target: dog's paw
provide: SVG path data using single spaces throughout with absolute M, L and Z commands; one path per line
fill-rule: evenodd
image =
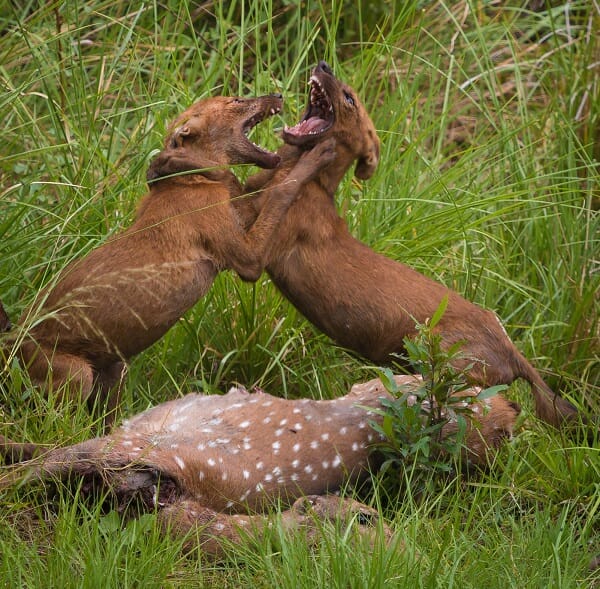
M 335 159 L 336 155 L 335 147 L 336 143 L 335 139 L 331 138 L 317 144 L 309 151 L 303 153 L 298 162 L 294 170 L 299 176 L 303 176 L 303 181 L 308 182 L 315 178 L 318 173 Z
M 312 150 L 304 155 L 313 156 L 317 159 L 317 165 L 321 168 L 330 163 L 336 158 L 336 152 L 335 150 L 337 142 L 334 138 L 330 138 L 314 146 Z

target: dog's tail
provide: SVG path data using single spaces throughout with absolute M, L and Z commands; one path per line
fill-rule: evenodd
M 12 326 L 10 319 L 3 306 L 0 300 L 0 333 L 5 332 L 10 330 Z
M 515 350 L 518 369 L 518 377 L 522 377 L 530 383 L 535 403 L 536 413 L 540 419 L 556 427 L 565 423 L 576 423 L 580 417 L 580 412 L 569 402 L 553 391 L 545 382 L 536 370 L 519 352 Z

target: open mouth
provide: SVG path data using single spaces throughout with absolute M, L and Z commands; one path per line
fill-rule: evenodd
M 277 166 L 281 158 L 276 154 L 254 143 L 248 136 L 256 126 L 265 119 L 273 116 L 281 112 L 282 108 L 281 104 L 277 104 L 265 109 L 253 115 L 246 120 L 242 127 L 242 134 L 247 143 L 254 151 L 254 158 L 256 158 L 256 151 L 261 157 L 255 161 L 259 166 L 271 168 Z
M 273 153 L 256 144 L 249 139 L 250 132 L 261 122 L 266 118 L 271 117 L 281 112 L 281 106 L 274 107 L 274 106 L 269 109 L 255 114 L 245 121 L 242 128 L 242 132 L 245 138 L 256 148 L 266 153 Z
M 317 77 L 313 75 L 310 79 L 310 102 L 305 114 L 300 122 L 296 125 L 292 127 L 285 127 L 283 132 L 284 140 L 289 143 L 297 143 L 307 139 L 314 138 L 324 133 L 333 125 L 335 118 L 332 102 Z

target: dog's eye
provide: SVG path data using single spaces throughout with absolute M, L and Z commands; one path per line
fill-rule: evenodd
M 353 98 L 348 92 L 344 92 L 344 97 L 346 101 L 347 102 L 352 106 L 356 105 L 355 104 L 355 102 Z
M 233 101 L 233 103 L 237 104 L 241 104 L 245 102 L 244 101 L 242 98 L 234 98 Z

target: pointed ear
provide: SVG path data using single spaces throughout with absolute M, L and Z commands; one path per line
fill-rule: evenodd
M 182 125 L 174 130 L 170 136 L 168 140 L 168 147 L 173 148 L 181 147 L 183 144 L 183 138 L 190 135 L 190 127 L 187 125 Z
M 373 133 L 370 132 L 369 135 L 371 139 L 366 152 L 359 158 L 355 168 L 355 176 L 360 179 L 366 180 L 372 176 L 376 169 L 379 161 L 380 150 L 378 137 Z

